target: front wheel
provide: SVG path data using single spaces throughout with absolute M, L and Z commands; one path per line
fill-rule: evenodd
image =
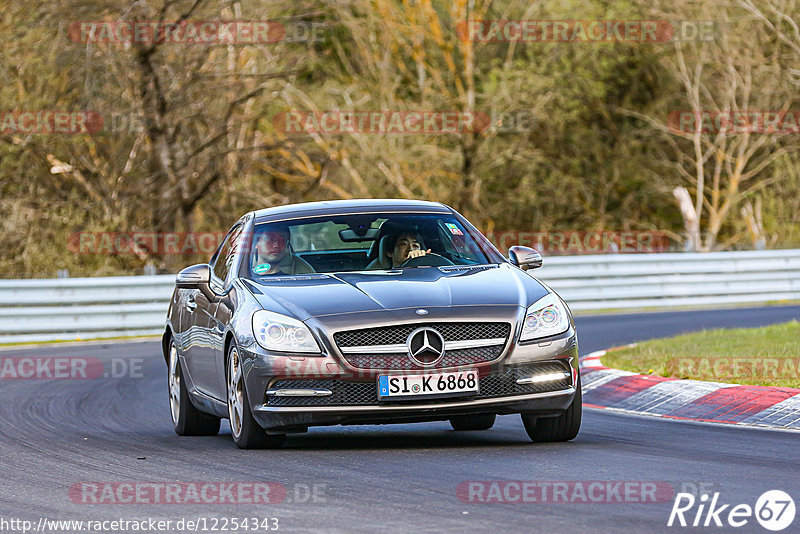
M 527 433 L 532 441 L 539 442 L 560 442 L 572 440 L 577 436 L 581 425 L 582 415 L 582 404 L 581 383 L 579 375 L 577 383 L 575 396 L 572 402 L 565 412 L 557 417 L 539 418 L 533 415 L 522 414 L 522 419 Z
M 185 382 L 176 346 L 174 339 L 170 339 L 169 349 L 169 374 L 168 379 L 171 415 L 174 429 L 179 436 L 213 436 L 219 434 L 220 418 L 200 412 L 191 402 Z
M 246 393 L 240 357 L 237 348 L 232 345 L 228 353 L 227 384 L 227 394 L 230 425 L 233 439 L 237 446 L 242 449 L 252 449 L 275 448 L 282 446 L 285 440 L 286 435 L 268 435 L 258 424 L 253 417 L 248 397 Z

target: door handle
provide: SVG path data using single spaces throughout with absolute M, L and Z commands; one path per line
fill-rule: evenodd
M 185 307 L 185 309 L 191 313 L 192 313 L 196 310 L 197 306 L 197 304 L 194 297 L 189 297 L 186 302 Z

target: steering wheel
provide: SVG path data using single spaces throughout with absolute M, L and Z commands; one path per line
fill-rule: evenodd
M 424 266 L 430 266 L 434 267 L 443 266 L 451 266 L 455 264 L 452 261 L 436 253 L 428 253 L 428 254 L 408 259 L 397 268 Z

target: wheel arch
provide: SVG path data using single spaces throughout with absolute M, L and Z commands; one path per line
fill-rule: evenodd
M 169 343 L 173 336 L 172 330 L 170 325 L 167 325 L 165 332 L 162 337 L 161 344 L 162 342 L 162 352 L 166 363 L 169 367 Z
M 226 381 L 228 377 L 228 363 L 229 351 L 231 346 L 234 342 L 234 335 L 232 331 L 228 331 L 225 336 L 223 358 L 224 369 Z

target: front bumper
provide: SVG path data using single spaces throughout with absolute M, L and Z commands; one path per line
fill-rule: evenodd
M 456 367 L 443 366 L 432 369 L 367 369 L 353 367 L 328 337 L 318 333 L 323 342 L 323 356 L 268 353 L 254 343 L 246 347 L 240 345 L 246 390 L 254 418 L 268 433 L 280 433 L 305 430 L 309 427 L 343 424 L 377 424 L 445 420 L 457 415 L 488 413 L 503 414 L 526 413 L 545 417 L 559 415 L 573 402 L 578 374 L 578 347 L 576 331 L 572 325 L 565 334 L 532 342 L 518 343 L 519 330 L 524 314 L 524 308 L 492 310 L 488 316 L 497 321 L 505 320 L 516 325 L 500 355 L 491 361 Z M 479 395 L 426 400 L 380 401 L 377 394 L 377 379 L 378 375 L 463 370 L 468 368 L 479 370 Z M 535 386 L 517 386 L 516 379 L 536 368 L 553 370 L 554 365 L 571 377 L 560 382 Z M 266 392 L 277 387 L 327 391 L 326 395 L 306 397 L 269 397 Z M 458 319 L 465 321 L 486 320 L 487 309 L 465 311 Z M 360 318 L 342 324 L 363 324 Z M 337 331 L 337 325 L 327 325 L 328 331 Z
M 454 416 L 485 413 L 504 414 L 526 413 L 544 416 L 554 416 L 563 412 L 571 404 L 576 390 L 571 386 L 563 390 L 500 398 L 449 401 L 445 399 L 435 404 L 427 403 L 363 406 L 276 407 L 265 405 L 256 406 L 253 410 L 253 416 L 264 429 L 272 433 L 281 433 L 306 430 L 310 426 L 317 426 L 357 424 L 379 424 L 402 423 L 445 420 Z
M 572 332 L 560 339 L 518 347 L 497 364 L 469 366 L 479 371 L 480 393 L 470 397 L 392 401 L 380 401 L 377 394 L 377 376 L 384 374 L 402 374 L 402 371 L 375 370 L 354 372 L 344 368 L 333 358 L 264 357 L 256 354 L 248 354 L 245 374 L 246 386 L 254 418 L 268 433 L 303 432 L 309 427 L 345 424 L 381 424 L 445 420 L 454 416 L 485 413 L 505 414 L 526 413 L 545 417 L 559 415 L 573 402 L 577 380 L 578 366 L 576 335 Z M 516 380 L 537 373 L 549 373 L 555 370 L 565 371 L 564 380 L 538 385 L 520 385 Z M 266 395 L 267 391 L 284 388 L 326 391 L 328 395 L 301 397 L 279 397 Z M 434 372 L 455 370 L 450 368 L 430 370 Z

